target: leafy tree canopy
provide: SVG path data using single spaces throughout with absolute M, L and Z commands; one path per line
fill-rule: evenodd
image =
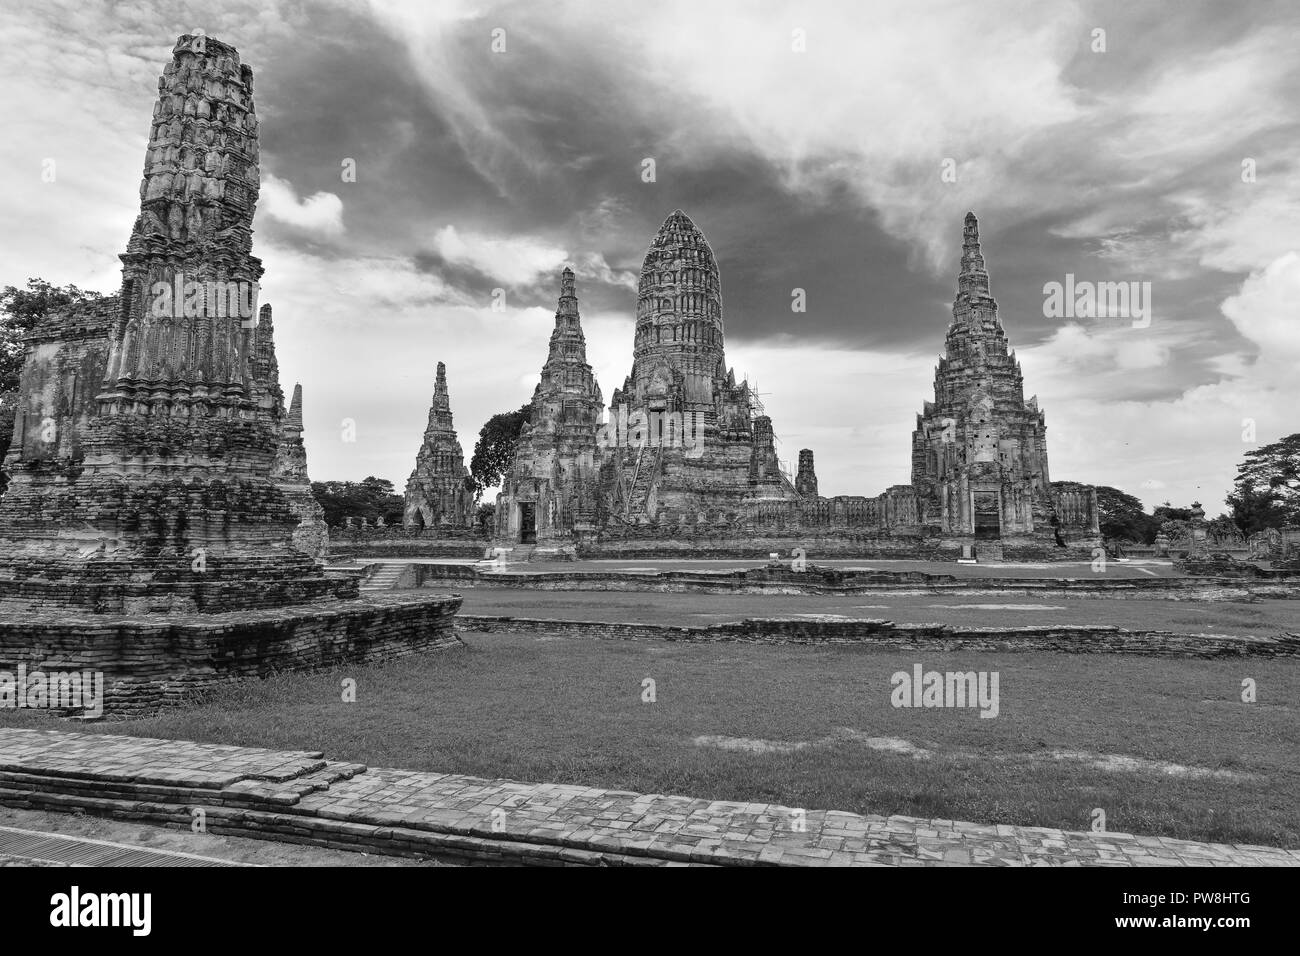
M 1266 529 L 1300 524 L 1300 433 L 1295 433 L 1272 443 L 1248 451 L 1239 464 L 1233 490 L 1225 501 L 1231 508 L 1233 521 L 1247 535 Z
M 1151 543 L 1159 529 L 1159 522 L 1151 515 L 1146 514 L 1142 502 L 1136 497 L 1110 486 L 1096 486 L 1099 515 L 1099 527 L 1103 538 L 1138 543 Z
M 0 294 L 0 392 L 16 390 L 27 350 L 25 340 L 28 333 L 50 312 L 71 305 L 96 300 L 102 297 L 100 293 L 81 289 L 74 285 L 59 287 L 39 278 L 29 278 L 26 289 L 7 285 Z
M 329 526 L 343 526 L 347 517 L 366 518 L 374 525 L 381 516 L 388 525 L 401 524 L 404 508 L 404 498 L 395 493 L 393 482 L 370 476 L 359 482 L 343 481 L 311 482 L 311 488 L 314 496 L 324 511 L 324 519 Z
M 482 495 L 485 490 L 498 484 L 505 472 L 512 466 L 521 428 L 530 420 L 530 404 L 524 404 L 519 410 L 494 414 L 481 429 L 474 449 L 469 468 L 470 478 L 476 498 Z

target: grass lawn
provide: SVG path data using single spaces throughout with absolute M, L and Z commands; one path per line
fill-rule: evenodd
M 199 705 L 149 719 L 91 725 L 92 732 L 180 738 L 269 748 L 323 750 L 329 758 L 384 766 L 855 811 L 1087 830 L 1095 807 L 1105 811 L 1108 830 L 1213 841 L 1300 848 L 1300 721 L 1300 662 L 1165 660 L 1124 656 L 1033 653 L 925 653 L 882 649 L 616 642 L 574 637 L 470 634 L 466 650 L 427 655 L 394 664 L 285 675 L 223 688 Z M 999 672 L 1000 714 L 984 720 L 976 709 L 893 708 L 890 676 L 917 663 L 929 670 Z M 51 719 L 29 711 L 3 711 L 0 724 L 50 727 Z M 357 703 L 342 703 L 340 683 L 346 677 L 357 679 Z M 1258 703 L 1241 703 L 1241 681 L 1256 680 Z M 655 680 L 656 702 L 642 702 L 644 677 Z M 927 751 L 923 758 L 905 752 L 908 745 Z

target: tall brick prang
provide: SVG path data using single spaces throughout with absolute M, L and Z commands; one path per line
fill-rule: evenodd
M 530 404 L 530 420 L 522 429 L 512 467 L 504 474 L 496 510 L 497 538 L 529 544 L 569 540 L 575 531 L 594 530 L 598 500 L 599 428 L 604 406 L 601 391 L 587 358 L 573 270 L 565 268 L 561 275 L 560 292 L 548 354 Z
M 49 315 L 31 335 L 6 469 L 12 482 L 0 501 L 0 668 L 85 668 L 104 673 L 109 704 L 124 711 L 176 701 L 210 682 L 282 667 L 311 667 L 456 643 L 449 620 L 459 601 L 416 601 L 399 610 L 359 600 L 356 578 L 322 568 L 323 539 L 308 541 L 321 509 L 311 496 L 302 441 L 301 393 L 285 408 L 269 306 L 256 308 L 262 263 L 250 253 L 259 176 L 252 73 L 233 47 L 207 36 L 180 36 L 159 83 L 136 218 L 122 261 L 120 294 Z
M 252 99 L 252 73 L 232 47 L 208 37 L 182 36 L 160 81 L 141 189 L 141 208 L 122 258 L 122 291 L 97 312 L 54 316 L 39 329 L 23 377 L 23 400 L 7 465 L 13 483 L 0 503 L 0 598 L 40 599 L 106 611 L 221 611 L 281 603 L 290 594 L 311 598 L 350 592 L 351 584 L 324 575 L 315 561 L 292 546 L 298 519 L 272 476 L 284 411 L 270 331 L 270 308 L 255 313 L 261 262 L 251 254 L 251 226 L 258 190 L 257 121 Z
M 1009 345 L 990 287 L 975 214 L 966 213 L 960 271 L 945 350 L 936 370 L 933 402 L 925 401 L 912 440 L 912 483 L 929 518 L 945 532 L 993 539 L 1045 531 L 1054 519 L 1096 534 L 1095 492 L 1092 508 L 1057 507 L 1048 467 L 1045 418 L 1035 398 L 1024 399 L 1021 367 Z M 1073 503 L 1076 488 L 1065 492 Z
M 403 524 L 409 528 L 467 528 L 473 523 L 474 497 L 468 485 L 469 472 L 465 465 L 463 452 L 454 427 L 444 363 L 438 362 L 436 370 L 435 386 L 426 428 L 417 456 L 415 467 L 406 485 Z
M 748 382 L 738 382 L 725 360 L 721 278 L 716 258 L 704 234 L 685 213 L 677 209 L 663 222 L 645 257 L 639 279 L 632 372 L 610 400 L 611 440 L 602 444 L 603 517 L 612 526 L 681 519 L 705 513 L 741 516 L 760 501 L 792 502 L 798 497 L 776 461 L 770 420 L 763 418 Z

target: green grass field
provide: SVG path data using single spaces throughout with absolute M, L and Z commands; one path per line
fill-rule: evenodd
M 332 759 L 385 766 L 856 811 L 1087 830 L 1098 807 L 1112 831 L 1300 848 L 1300 721 L 1300 662 L 1259 660 L 1203 661 L 1038 653 L 925 653 L 877 649 L 616 642 L 570 637 L 470 634 L 466 650 L 427 655 L 397 663 L 273 677 L 223 688 L 199 705 L 149 719 L 91 725 L 93 732 L 184 738 L 259 747 L 322 750 Z M 1001 714 L 983 720 L 975 709 L 893 708 L 890 675 L 919 663 L 929 670 L 998 671 Z M 0 716 L 5 724 L 49 725 L 42 714 L 8 711 Z M 739 750 L 697 743 L 699 737 L 744 738 L 767 743 L 728 742 Z M 1257 681 L 1258 702 L 1240 702 L 1243 677 Z M 357 703 L 342 702 L 341 681 L 357 680 Z M 642 702 L 644 678 L 655 680 L 656 702 Z M 923 759 L 887 747 L 928 750 Z

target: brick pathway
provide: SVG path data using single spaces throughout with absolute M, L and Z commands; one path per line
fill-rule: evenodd
M 896 816 L 886 817 L 735 802 L 385 769 L 329 762 L 318 752 L 284 752 L 196 743 L 55 731 L 0 728 L 0 804 L 93 812 L 188 827 L 200 809 L 208 831 L 408 856 L 434 856 L 503 863 L 617 865 L 1065 865 L 1164 866 L 1300 865 L 1300 851 L 1117 834 L 1099 834 Z

